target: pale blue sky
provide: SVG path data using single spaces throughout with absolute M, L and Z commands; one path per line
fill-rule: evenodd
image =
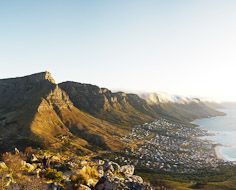
M 71 80 L 95 84 L 113 89 L 121 89 L 135 91 L 164 91 L 177 94 L 202 96 L 210 97 L 220 100 L 236 100 L 236 90 L 235 86 L 236 76 L 236 1 L 232 0 L 88 0 L 40 0 L 36 1 L 28 0 L 0 0 L 0 63 L 1 73 L 0 78 L 13 77 L 48 70 L 53 74 L 57 82 Z

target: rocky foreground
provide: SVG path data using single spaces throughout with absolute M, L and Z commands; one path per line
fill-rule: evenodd
M 117 163 L 108 161 L 109 160 L 92 159 L 88 157 L 80 157 L 73 155 L 48 152 L 40 150 L 35 150 L 28 148 L 23 154 L 16 149 L 16 153 L 6 153 L 2 155 L 2 162 L 0 162 L 0 176 L 2 180 L 0 182 L 0 188 L 8 190 L 12 189 L 17 190 L 34 190 L 38 189 L 69 190 L 113 190 L 152 190 L 153 188 L 149 184 L 144 182 L 140 176 L 134 175 L 135 169 L 133 165 L 125 165 L 121 166 Z

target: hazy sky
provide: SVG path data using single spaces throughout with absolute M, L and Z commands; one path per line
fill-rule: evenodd
M 71 80 L 95 84 L 113 89 L 122 89 L 136 91 L 164 91 L 177 94 L 203 96 L 224 100 L 236 100 L 236 0 L 117 0 L 39 0 L 35 1 L 29 0 L 0 0 L 0 67 L 1 71 L 0 78 L 18 76 L 48 70 L 53 74 L 57 82 Z

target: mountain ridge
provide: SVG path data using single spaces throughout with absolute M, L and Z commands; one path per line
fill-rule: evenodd
M 180 96 L 166 94 L 152 93 L 143 93 L 139 95 L 146 100 L 151 107 L 152 105 L 153 109 L 156 109 L 161 110 L 162 113 L 165 112 L 169 115 L 177 119 L 183 120 L 189 122 L 198 119 L 206 117 L 218 116 L 219 115 L 224 115 L 224 113 L 217 110 L 216 109 L 205 102 L 200 100 L 199 98 L 195 98 Z
M 87 114 L 82 112 L 73 106 L 73 104 L 69 99 L 65 92 L 60 89 L 57 84 L 54 83 L 54 79 L 49 74 L 44 72 L 24 77 L 0 80 L 0 102 L 1 108 L 0 113 L 1 117 L 0 122 L 1 140 L 2 144 L 1 149 L 4 151 L 9 148 L 18 147 L 27 145 L 40 146 L 50 146 L 58 148 L 62 146 L 61 139 L 57 139 L 59 135 L 65 135 L 69 138 L 73 137 L 75 146 L 81 149 L 80 144 L 84 145 L 83 149 L 93 149 L 93 146 L 100 146 L 106 149 L 112 149 L 122 145 L 117 135 L 111 135 L 111 133 L 119 131 L 116 126 L 113 126 L 106 122 L 101 123 L 101 121 Z M 112 138 L 114 142 L 119 141 L 116 143 L 108 143 Z M 108 130 L 105 128 L 109 128 L 109 133 Z
M 150 122 L 161 117 L 168 117 L 178 121 L 185 120 L 185 117 L 191 115 L 191 119 L 199 117 L 198 112 L 202 112 L 200 116 L 209 116 L 209 110 L 213 111 L 204 104 L 200 106 L 193 105 L 188 108 L 183 108 L 179 109 L 176 105 L 150 105 L 146 100 L 135 94 L 120 92 L 113 92 L 108 89 L 99 87 L 95 85 L 72 82 L 65 82 L 57 84 L 50 73 L 46 72 L 38 73 L 22 77 L 6 79 L 0 79 L 0 136 L 1 152 L 15 147 L 24 148 L 27 146 L 44 147 L 50 147 L 58 149 L 65 148 L 71 148 L 79 151 L 89 152 L 97 150 L 117 150 L 129 146 L 120 141 L 121 137 L 131 130 L 134 125 Z M 216 111 L 211 114 L 220 114 Z M 193 112 L 193 108 L 199 110 Z M 68 140 L 61 140 L 66 138 Z

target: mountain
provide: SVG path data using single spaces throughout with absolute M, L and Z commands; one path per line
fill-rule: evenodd
M 213 109 L 224 109 L 228 106 L 226 105 L 222 102 L 218 102 L 206 100 L 203 100 L 204 104 L 208 105 L 207 106 L 212 108 Z
M 130 94 L 122 92 L 116 92 L 114 93 L 109 90 L 105 88 L 101 88 L 97 86 L 89 84 L 83 84 L 75 82 L 64 82 L 60 84 L 59 83 L 59 87 L 65 91 L 69 96 L 74 105 L 79 109 L 92 115 L 98 118 L 117 124 L 125 126 L 130 126 L 146 122 L 151 121 L 158 117 L 158 114 L 150 107 L 146 101 L 135 94 Z
M 222 115 L 224 113 L 219 112 L 200 101 L 200 99 L 177 96 L 165 94 L 150 93 L 140 94 L 140 95 L 121 92 L 112 92 L 105 88 L 101 88 L 97 86 L 89 84 L 85 84 L 74 82 L 68 81 L 59 84 L 60 88 L 62 88 L 69 96 L 74 105 L 78 108 L 98 118 L 117 124 L 124 126 L 133 126 L 133 125 L 151 121 L 159 117 L 165 117 L 176 120 L 180 121 L 184 121 L 188 122 L 198 118 L 209 117 L 218 115 Z
M 15 147 L 22 148 L 28 146 L 61 148 L 66 145 L 64 142 L 67 138 L 67 145 L 70 139 L 70 145 L 77 150 L 90 150 L 95 149 L 95 147 L 103 149 L 115 149 L 119 148 L 124 144 L 118 140 L 124 131 L 117 127 L 94 117 L 81 111 L 74 106 L 65 92 L 59 88 L 49 72 L 43 72 L 23 77 L 8 79 L 4 79 L 0 80 L 0 141 L 1 152 Z
M 145 99 L 152 108 L 160 113 L 164 114 L 177 119 L 179 120 L 188 121 L 186 122 L 192 121 L 196 119 L 215 116 L 219 115 L 223 115 L 225 114 L 221 112 L 216 110 L 212 107 L 201 101 L 200 99 L 196 98 L 185 97 L 183 96 L 170 95 L 166 93 L 143 93 L 139 95 Z
M 182 99 L 175 97 L 175 102 L 169 100 L 159 96 L 156 94 L 140 95 L 121 92 L 112 92 L 108 89 L 89 84 L 83 84 L 75 82 L 64 82 L 57 85 L 50 72 L 43 72 L 27 76 L 7 79 L 0 79 L 0 152 L 11 150 L 15 147 L 22 149 L 28 146 L 68 150 L 72 149 L 77 152 L 90 152 L 102 150 L 119 150 L 129 146 L 119 139 L 131 130 L 134 125 L 152 121 L 161 117 L 167 117 L 173 120 L 184 121 L 189 121 L 197 118 L 213 116 L 221 114 L 221 113 L 209 107 L 197 99 Z

